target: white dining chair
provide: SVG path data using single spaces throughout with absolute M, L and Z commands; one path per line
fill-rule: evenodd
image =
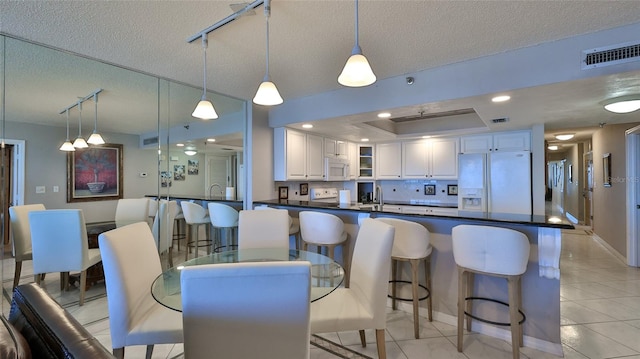
M 269 210 L 243 210 L 239 212 L 238 231 L 238 249 L 257 248 L 276 248 L 289 249 L 289 228 L 290 228 L 288 211 L 281 209 L 273 209 Z
M 357 236 L 351 265 L 350 288 L 340 287 L 325 297 L 311 304 L 311 334 L 321 333 L 359 330 L 362 347 L 366 346 L 365 329 L 374 329 L 376 333 L 377 350 L 379 359 L 386 359 L 385 337 L 386 317 L 386 305 L 389 274 L 391 263 L 391 255 L 394 238 L 394 227 L 385 223 L 371 219 L 364 219 Z
M 129 199 L 119 199 L 116 206 L 115 219 L 116 227 L 120 227 L 137 222 L 143 222 L 148 223 L 149 211 L 149 198 L 131 198 Z
M 140 345 L 147 345 L 146 359 L 151 359 L 154 344 L 183 343 L 183 338 L 181 314 L 160 304 L 152 297 L 150 288 L 153 282 L 162 272 L 160 260 L 153 236 L 147 223 L 135 223 L 99 234 L 99 246 L 102 254 L 105 277 L 111 341 L 114 355 L 120 359 L 124 358 L 125 346 Z
M 57 209 L 55 210 L 33 211 L 29 213 L 29 218 L 33 250 L 33 271 L 37 284 L 41 283 L 41 274 L 56 272 L 61 272 L 61 288 L 68 289 L 69 272 L 76 271 L 80 273 L 79 291 L 80 289 L 79 305 L 83 306 L 86 286 L 87 269 L 101 261 L 100 251 L 96 248 L 89 249 L 85 222 L 82 210 L 76 209 Z
M 12 289 L 14 289 L 19 283 L 23 261 L 30 260 L 32 259 L 32 244 L 28 213 L 32 211 L 38 211 L 45 210 L 45 206 L 42 204 L 31 204 L 29 205 L 9 206 L 9 212 L 13 242 L 13 248 L 15 263 L 14 277 Z
M 152 232 L 160 255 L 167 254 L 169 267 L 173 267 L 173 253 L 172 246 L 174 223 L 174 219 L 178 212 L 178 205 L 175 201 L 160 200 L 159 207 L 157 213 L 154 218 L 152 229 Z
M 309 328 L 310 308 L 310 263 L 306 261 L 291 262 L 252 262 L 206 265 L 185 267 L 181 273 L 181 280 L 184 338 L 184 356 L 189 359 L 230 358 L 254 358 L 277 359 L 294 358 L 298 359 L 309 358 L 310 334 Z

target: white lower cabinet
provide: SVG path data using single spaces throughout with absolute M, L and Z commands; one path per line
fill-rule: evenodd
M 451 215 L 456 215 L 458 210 L 455 208 L 429 207 L 431 206 L 402 206 L 402 213 L 407 214 L 412 214 L 435 215 L 444 215 L 442 216 Z

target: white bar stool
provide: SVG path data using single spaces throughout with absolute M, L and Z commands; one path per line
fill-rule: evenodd
M 392 309 L 397 309 L 396 300 L 409 301 L 413 301 L 414 337 L 419 340 L 419 301 L 427 299 L 428 309 L 428 320 L 432 322 L 432 311 L 431 282 L 430 267 L 432 248 L 430 244 L 430 233 L 423 225 L 410 221 L 392 218 L 376 218 L 376 220 L 392 225 L 395 229 L 394 241 L 392 251 L 392 276 L 390 282 L 392 285 Z M 411 281 L 399 280 L 397 275 L 398 261 L 409 262 L 411 267 Z M 412 287 L 412 298 L 399 298 L 396 291 L 397 283 L 410 283 Z M 418 276 L 420 261 L 424 261 L 425 271 L 425 285 L 420 285 Z M 427 293 L 424 297 L 419 297 L 418 292 L 419 287 L 423 288 Z
M 208 206 L 211 225 L 216 232 L 216 235 L 218 243 L 214 247 L 214 251 L 216 252 L 220 251 L 221 247 L 222 234 L 224 231 L 226 243 L 226 249 L 237 248 L 237 243 L 233 240 L 234 232 L 238 227 L 239 214 L 237 210 L 230 206 L 221 203 L 209 202 Z
M 303 211 L 299 213 L 299 224 L 303 250 L 307 250 L 308 245 L 312 245 L 317 246 L 319 253 L 322 247 L 327 247 L 327 255 L 334 260 L 335 246 L 342 245 L 343 263 L 345 274 L 345 285 L 349 284 L 349 265 L 348 246 L 344 245 L 348 238 L 348 235 L 344 229 L 344 222 L 339 217 L 327 213 L 311 211 Z M 330 279 L 333 280 L 333 275 Z
M 209 240 L 210 239 L 200 240 L 199 231 L 200 226 L 204 225 L 208 227 L 210 224 L 210 219 L 205 209 L 201 206 L 197 204 L 185 201 L 181 201 L 181 205 L 185 221 L 189 228 L 189 233 L 185 251 L 185 260 L 188 260 L 189 254 L 189 247 L 195 247 L 195 257 L 198 257 L 198 251 L 202 243 L 204 242 L 204 247 L 211 248 L 211 244 Z M 208 238 L 208 229 L 205 233 Z
M 184 214 L 180 205 L 177 206 L 178 212 L 174 219 L 174 226 L 173 241 L 177 241 L 178 247 L 178 251 L 180 251 L 180 243 L 182 239 L 186 238 L 186 222 L 184 216 Z M 173 247 L 173 242 L 172 245 Z
M 462 352 L 463 336 L 463 321 L 465 314 L 467 330 L 471 331 L 471 318 L 492 324 L 511 327 L 512 350 L 514 359 L 519 359 L 519 347 L 523 346 L 523 337 L 522 324 L 526 318 L 522 310 L 521 281 L 521 275 L 526 271 L 530 248 L 529 240 L 524 234 L 517 231 L 505 228 L 475 225 L 458 225 L 452 229 L 453 256 L 458 268 L 458 313 L 457 346 L 458 352 Z M 508 279 L 508 303 L 503 302 L 492 299 L 473 296 L 474 273 Z M 472 300 L 485 300 L 509 306 L 510 323 L 501 323 L 485 320 L 472 314 Z

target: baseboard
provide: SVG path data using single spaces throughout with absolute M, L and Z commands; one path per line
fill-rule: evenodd
M 618 259 L 623 263 L 628 266 L 628 262 L 626 257 L 621 254 L 616 250 L 608 243 L 600 237 L 594 232 L 593 232 L 592 236 L 598 243 L 603 245 L 612 255 Z

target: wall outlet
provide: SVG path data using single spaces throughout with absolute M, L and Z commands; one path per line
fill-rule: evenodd
M 53 186 L 53 192 L 59 192 L 59 186 Z
M 46 191 L 46 187 L 44 186 L 36 186 L 35 189 L 37 194 L 45 193 Z

